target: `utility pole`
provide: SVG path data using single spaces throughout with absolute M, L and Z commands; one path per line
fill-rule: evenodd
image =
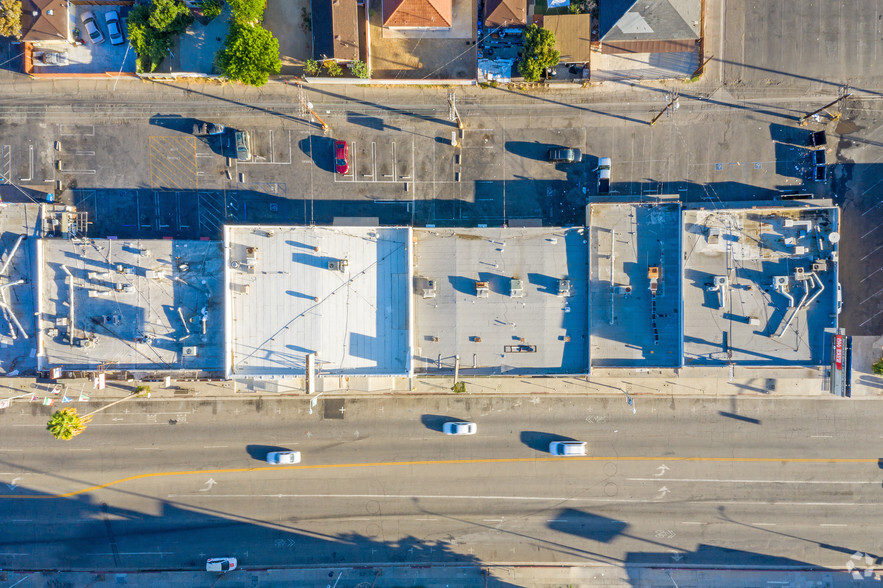
M 464 130 L 465 126 L 460 116 L 456 106 L 456 96 L 454 90 L 450 89 L 448 94 L 449 110 L 449 120 L 452 122 L 456 122 L 459 130 Z
M 692 75 L 692 78 L 695 78 L 699 76 L 702 72 L 704 68 L 714 57 L 715 56 L 709 56 L 708 58 L 704 60 L 694 72 Z
M 848 85 L 840 88 L 839 92 L 840 96 L 835 100 L 816 110 L 804 116 L 800 120 L 800 126 L 805 126 L 812 117 L 838 104 L 848 98 L 853 94 L 849 92 Z M 838 111 L 835 115 L 830 115 L 833 122 L 839 119 L 842 111 Z
M 666 95 L 667 104 L 652 120 L 649 124 L 651 127 L 655 125 L 659 118 L 661 118 L 664 114 L 668 113 L 669 117 L 675 111 L 679 108 L 679 91 L 675 89 L 670 98 Z
M 330 130 L 329 125 L 317 115 L 313 109 L 313 104 L 307 101 L 304 94 L 302 86 L 297 82 L 298 90 L 298 96 L 301 107 L 301 116 L 305 117 L 308 111 L 320 124 L 323 130 L 327 134 Z

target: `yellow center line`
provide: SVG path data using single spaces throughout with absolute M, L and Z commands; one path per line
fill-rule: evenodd
M 515 458 L 470 459 L 454 460 L 430 460 L 395 462 L 373 462 L 365 463 L 274 466 L 166 472 L 156 472 L 136 475 L 62 494 L 32 495 L 0 495 L 0 499 L 29 499 L 68 498 L 132 481 L 160 477 L 256 472 L 267 471 L 337 469 L 349 468 L 442 465 L 490 464 L 565 461 L 601 461 L 626 462 L 649 461 L 686 462 L 759 463 L 878 463 L 878 458 L 749 458 L 727 457 L 638 457 L 600 457 L 587 456 L 581 457 Z

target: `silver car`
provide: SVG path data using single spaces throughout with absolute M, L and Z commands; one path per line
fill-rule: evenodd
M 125 37 L 122 31 L 121 23 L 119 15 L 115 10 L 111 10 L 105 13 L 105 20 L 107 27 L 111 45 L 119 45 L 125 43 Z
M 459 422 L 451 421 L 443 424 L 442 430 L 447 435 L 474 435 L 477 431 L 477 427 L 476 423 L 470 422 Z
M 580 441 L 556 441 L 550 443 L 549 451 L 552 455 L 569 457 L 578 456 L 583 456 L 587 455 L 587 443 Z
M 280 465 L 295 464 L 301 462 L 301 454 L 297 451 L 281 451 L 268 453 L 266 459 L 269 464 L 276 465 Z
M 98 25 L 92 12 L 88 11 L 84 11 L 80 16 L 82 22 L 87 33 L 94 44 L 99 44 L 104 43 L 105 39 Z

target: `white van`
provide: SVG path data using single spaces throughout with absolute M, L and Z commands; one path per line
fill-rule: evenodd
M 576 456 L 583 456 L 587 455 L 587 443 L 579 441 L 556 441 L 550 443 L 549 451 L 552 455 L 569 457 Z
M 237 569 L 237 559 L 233 557 L 222 557 L 220 558 L 208 558 L 206 565 L 206 571 L 211 572 L 219 572 L 224 573 Z

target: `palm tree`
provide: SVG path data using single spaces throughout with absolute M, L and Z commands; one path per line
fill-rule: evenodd
M 69 440 L 83 432 L 90 421 L 93 415 L 126 400 L 146 394 L 149 396 L 150 386 L 141 385 L 136 388 L 135 392 L 126 397 L 113 402 L 82 416 L 79 415 L 76 408 L 66 408 L 58 410 L 53 414 L 47 424 L 47 428 L 56 439 Z
M 47 424 L 47 428 L 56 439 L 69 440 L 83 432 L 87 424 L 91 419 L 91 415 L 80 416 L 77 412 L 77 408 L 65 408 L 56 411 L 52 416 Z

